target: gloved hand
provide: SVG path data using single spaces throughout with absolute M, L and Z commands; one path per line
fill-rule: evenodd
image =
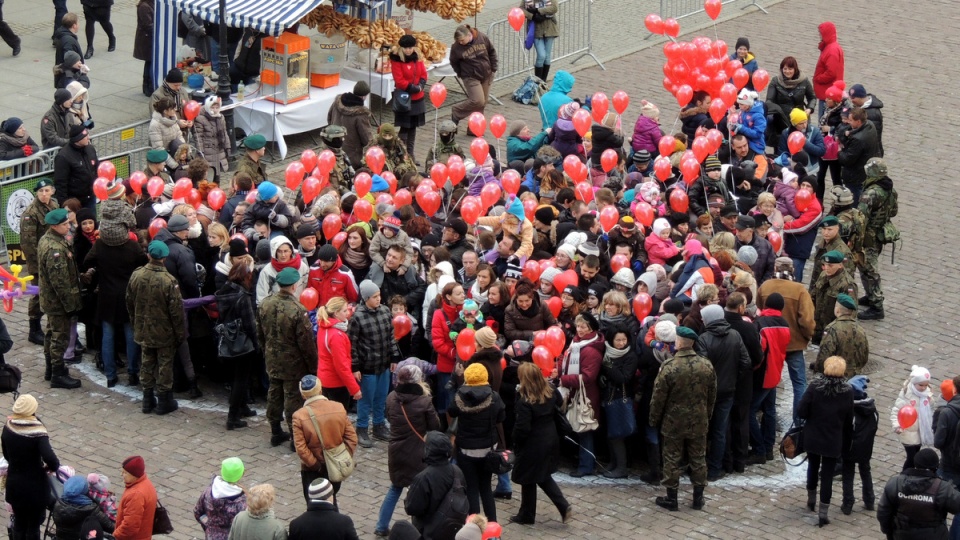
M 421 92 L 421 88 L 418 84 L 412 84 L 408 86 L 407 91 L 411 94 L 416 94 Z
M 655 340 L 651 342 L 650 347 L 658 351 L 663 351 L 665 347 L 665 343 L 661 341 Z
M 736 134 L 737 133 L 742 129 L 742 124 L 734 124 L 731 128 L 732 132 Z
M 448 335 L 452 341 L 456 342 L 457 336 L 458 338 L 459 333 L 454 331 L 450 331 Z
M 268 215 L 268 219 L 272 221 L 277 217 L 277 214 L 275 210 L 271 210 Z
M 85 129 L 90 130 L 94 129 L 95 125 L 94 121 L 92 120 L 87 120 L 82 124 Z

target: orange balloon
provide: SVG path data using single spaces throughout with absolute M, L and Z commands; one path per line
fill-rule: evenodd
M 316 289 L 312 287 L 307 287 L 301 294 L 299 299 L 301 304 L 309 311 L 316 309 L 319 303 L 319 295 Z

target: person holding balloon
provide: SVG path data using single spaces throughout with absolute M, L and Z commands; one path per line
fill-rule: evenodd
M 802 151 L 807 155 L 808 165 L 804 168 L 808 174 L 817 174 L 819 170 L 820 160 L 825 153 L 826 149 L 821 130 L 810 122 L 808 114 L 800 109 L 793 109 L 789 114 L 791 127 L 786 128 L 781 132 L 777 149 L 779 156 L 777 163 L 783 165 L 788 165 L 791 157 Z
M 434 312 L 430 327 L 431 342 L 437 355 L 436 365 L 438 373 L 435 403 L 438 414 L 443 416 L 447 411 L 453 396 L 448 384 L 452 380 L 454 369 L 460 349 L 460 340 L 454 341 L 462 334 L 465 340 L 473 343 L 473 332 L 462 332 L 458 334 L 451 332 L 455 321 L 459 321 L 459 315 L 466 298 L 462 285 L 451 282 L 443 286 L 437 296 L 438 309 Z
M 929 387 L 931 379 L 930 371 L 922 366 L 912 365 L 910 374 L 903 384 L 890 413 L 891 424 L 906 452 L 906 458 L 902 469 L 914 468 L 914 458 L 921 447 L 930 447 L 934 446 L 933 413 L 935 406 L 935 399 L 932 391 Z
M 747 71 L 748 78 L 744 88 L 754 92 L 754 84 L 751 76 L 758 70 L 758 64 L 755 55 L 750 50 L 750 43 L 748 38 L 744 37 L 740 37 L 736 40 L 734 53 L 729 56 L 729 61 L 739 61 L 743 69 Z

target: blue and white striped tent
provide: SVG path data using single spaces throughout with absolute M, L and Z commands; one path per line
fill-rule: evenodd
M 155 0 L 153 67 L 153 75 L 155 84 L 159 85 L 169 70 L 175 66 L 179 42 L 177 35 L 177 17 L 180 11 L 199 16 L 206 21 L 219 24 L 219 0 Z M 227 17 L 225 21 L 229 27 L 242 28 L 251 27 L 270 35 L 278 35 L 287 27 L 294 25 L 305 15 L 320 5 L 323 0 L 226 0 Z

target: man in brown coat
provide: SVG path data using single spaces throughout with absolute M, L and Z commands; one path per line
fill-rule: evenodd
M 351 164 L 358 167 L 365 162 L 363 158 L 363 151 L 373 138 L 373 134 L 371 126 L 373 115 L 370 109 L 366 106 L 365 101 L 370 92 L 369 84 L 365 81 L 357 81 L 352 92 L 345 93 L 337 96 L 333 105 L 328 112 L 327 118 L 328 124 L 342 126 L 346 131 L 342 149 L 346 154 Z

